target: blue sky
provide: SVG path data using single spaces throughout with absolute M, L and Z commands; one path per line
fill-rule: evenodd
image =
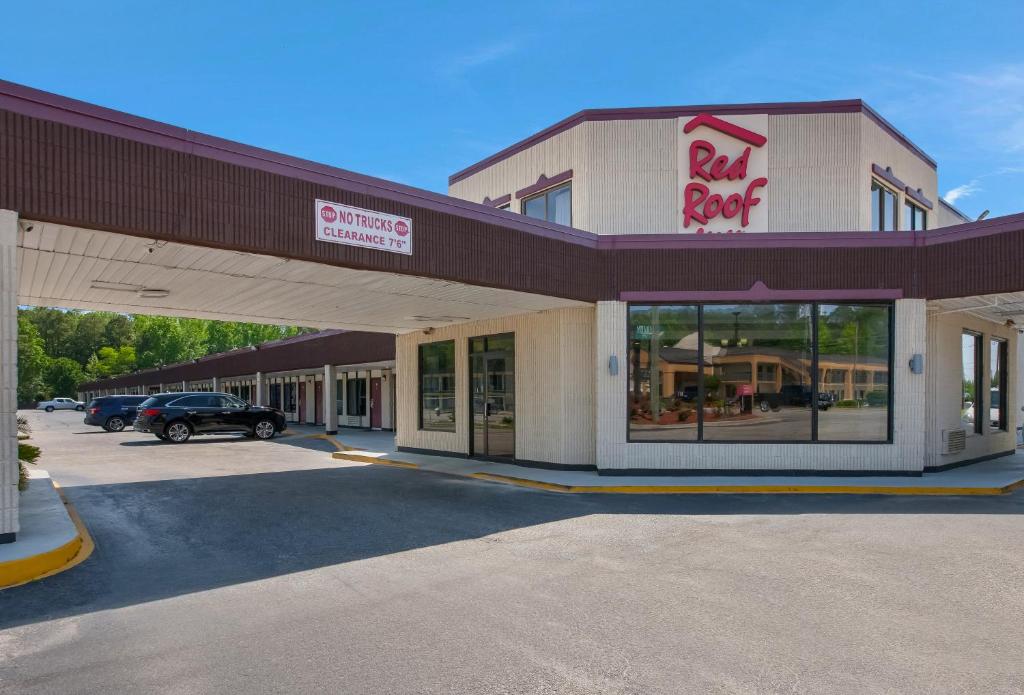
M 940 190 L 971 216 L 989 208 L 993 215 L 1024 211 L 1024 2 L 657 3 L 585 2 L 488 2 L 356 3 L 260 2 L 94 3 L 77 1 L 13 3 L 3 9 L 5 26 L 23 27 L 0 42 L 0 74 L 2 78 L 239 141 L 444 192 L 448 175 L 582 108 L 656 105 L 863 98 L 939 162 Z

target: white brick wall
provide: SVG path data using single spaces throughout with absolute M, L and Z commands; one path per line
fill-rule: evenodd
M 912 375 L 907 364 L 914 353 L 925 353 L 926 301 L 917 299 L 896 301 L 896 333 L 894 363 L 894 444 L 719 444 L 627 443 L 627 423 L 626 400 L 628 376 L 626 302 L 599 302 L 597 306 L 597 349 L 596 372 L 597 394 L 597 464 L 600 469 L 699 469 L 768 470 L 779 469 L 921 471 L 924 463 L 925 419 L 925 375 Z M 612 354 L 617 355 L 620 368 L 617 376 L 609 375 L 608 360 Z
M 16 410 L 17 362 L 17 213 L 0 209 L 0 535 L 19 531 L 17 483 L 18 479 Z

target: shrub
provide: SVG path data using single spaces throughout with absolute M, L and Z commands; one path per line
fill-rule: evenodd
M 836 403 L 834 407 L 841 408 L 856 408 L 860 406 L 860 402 L 856 400 L 849 399 L 847 400 L 841 400 Z
M 29 488 L 29 470 L 25 464 L 35 464 L 39 459 L 39 447 L 31 444 L 25 444 L 19 443 L 17 446 L 17 489 L 24 491 Z
M 868 393 L 866 398 L 868 406 L 883 406 L 888 404 L 888 393 L 884 390 L 876 390 Z

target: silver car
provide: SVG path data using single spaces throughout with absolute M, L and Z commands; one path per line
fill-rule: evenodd
M 37 410 L 44 410 L 47 412 L 52 412 L 55 410 L 69 410 L 84 411 L 86 403 L 69 398 L 59 397 L 48 401 L 40 402 L 37 406 Z

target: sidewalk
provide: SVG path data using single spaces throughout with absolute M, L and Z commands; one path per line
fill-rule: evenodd
M 85 560 L 92 551 L 92 541 L 65 502 L 46 471 L 31 470 L 29 488 L 20 494 L 20 530 L 14 543 L 0 545 L 0 589 L 32 581 L 66 569 Z
M 1024 487 L 1024 452 L 939 473 L 927 473 L 922 476 L 890 476 L 868 477 L 730 475 L 712 476 L 601 476 L 592 471 L 571 471 L 536 469 L 517 465 L 462 458 L 418 454 L 396 451 L 392 433 L 342 431 L 336 436 L 337 442 L 351 448 L 332 454 L 336 459 L 367 463 L 374 463 L 462 476 L 537 489 L 567 493 L 644 494 L 828 494 L 951 495 L 1000 495 Z

